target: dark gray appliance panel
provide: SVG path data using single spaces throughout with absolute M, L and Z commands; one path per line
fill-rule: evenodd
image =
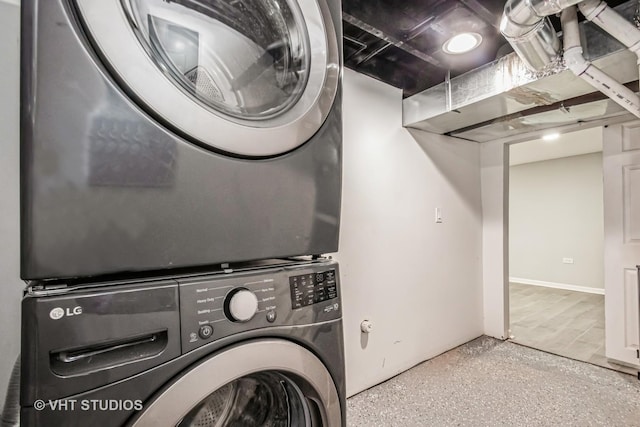
M 31 405 L 22 408 L 21 417 L 21 427 L 60 426 L 126 426 L 129 419 L 135 415 L 136 411 L 83 411 L 79 409 L 82 400 L 137 400 L 148 401 L 169 379 L 179 377 L 181 373 L 197 362 L 223 348 L 246 341 L 263 337 L 265 332 L 259 329 L 221 339 L 183 355 L 164 364 L 153 368 L 140 375 L 135 375 L 105 387 L 98 388 L 69 397 L 78 401 L 75 411 L 52 410 L 49 406 L 42 410 L 37 410 Z M 343 336 L 343 328 L 341 319 L 329 322 L 294 328 L 288 327 L 274 327 L 269 329 L 269 336 L 293 341 L 306 346 L 316 353 L 324 355 L 322 359 L 336 381 L 341 399 L 341 407 L 346 408 L 344 381 L 344 366 L 341 358 L 344 352 L 344 347 L 342 341 L 336 346 L 335 335 Z M 62 384 L 63 380 L 59 378 L 58 385 Z M 342 427 L 346 426 L 346 417 Z M 39 384 L 35 384 L 36 390 Z
M 23 4 L 22 113 L 22 217 L 21 276 L 25 279 L 84 277 L 119 272 L 145 271 L 310 254 L 330 253 L 337 250 L 341 191 L 341 94 L 339 89 L 334 107 L 323 126 L 309 142 L 293 152 L 276 158 L 257 160 L 240 159 L 206 150 L 166 129 L 132 101 L 112 79 L 82 34 L 66 2 L 59 0 L 25 0 Z M 340 28 L 339 14 L 335 14 L 336 28 Z
M 254 272 L 183 279 L 178 279 L 180 286 L 180 301 L 182 344 L 183 352 L 187 352 L 225 337 L 256 329 L 281 326 L 291 326 L 318 323 L 339 319 L 342 315 L 339 285 L 338 263 L 330 261 L 324 263 Z M 232 322 L 225 311 L 225 302 L 233 292 L 240 289 L 249 290 L 255 294 L 258 300 L 258 310 L 254 317 L 246 322 Z M 292 290 L 294 280 L 300 283 L 299 292 L 305 296 L 305 305 L 299 304 Z
M 147 285 L 114 285 L 90 291 L 70 292 L 64 295 L 44 297 L 28 296 L 22 300 L 22 384 L 29 384 L 21 389 L 21 401 L 23 405 L 31 404 L 35 399 L 58 399 L 118 381 L 154 367 L 180 356 L 181 352 L 178 284 L 172 280 L 152 282 Z

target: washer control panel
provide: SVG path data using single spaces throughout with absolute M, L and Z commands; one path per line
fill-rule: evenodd
M 341 317 L 341 308 L 338 294 L 338 276 L 337 263 L 330 261 L 325 261 L 306 264 L 300 263 L 279 267 L 179 279 L 181 334 L 182 351 L 187 352 L 213 341 L 236 334 L 260 328 L 306 324 L 337 319 Z
M 336 272 L 334 268 L 330 270 L 307 274 L 302 275 L 290 276 L 289 279 L 292 307 L 296 309 L 333 299 L 338 298 L 336 278 Z

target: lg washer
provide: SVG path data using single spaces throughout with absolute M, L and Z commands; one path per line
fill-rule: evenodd
M 283 257 L 329 253 L 337 250 L 341 193 L 341 8 L 338 0 L 22 0 L 22 277 L 28 280 L 94 277 L 117 273 L 154 272 L 162 270 Z
M 23 303 L 23 325 L 28 334 L 23 342 L 22 361 L 21 426 L 93 426 L 178 427 L 224 426 L 263 427 L 346 426 L 342 316 L 337 263 L 325 259 L 312 262 L 280 263 L 274 261 L 267 265 L 204 275 L 180 276 L 143 282 L 109 282 L 58 289 L 31 288 Z

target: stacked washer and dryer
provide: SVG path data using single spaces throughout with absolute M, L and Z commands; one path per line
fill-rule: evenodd
M 29 283 L 23 301 L 20 412 L 22 426 L 82 425 L 105 426 L 345 426 L 345 385 L 339 271 L 337 263 L 320 255 L 337 251 L 341 200 L 341 8 L 338 0 L 22 0 L 22 277 Z

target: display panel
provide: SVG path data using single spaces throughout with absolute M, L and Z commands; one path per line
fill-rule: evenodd
M 302 275 L 292 276 L 289 279 L 291 293 L 292 307 L 295 309 L 311 305 L 333 299 L 338 297 L 335 274 L 334 269 L 323 272 L 319 272 Z

